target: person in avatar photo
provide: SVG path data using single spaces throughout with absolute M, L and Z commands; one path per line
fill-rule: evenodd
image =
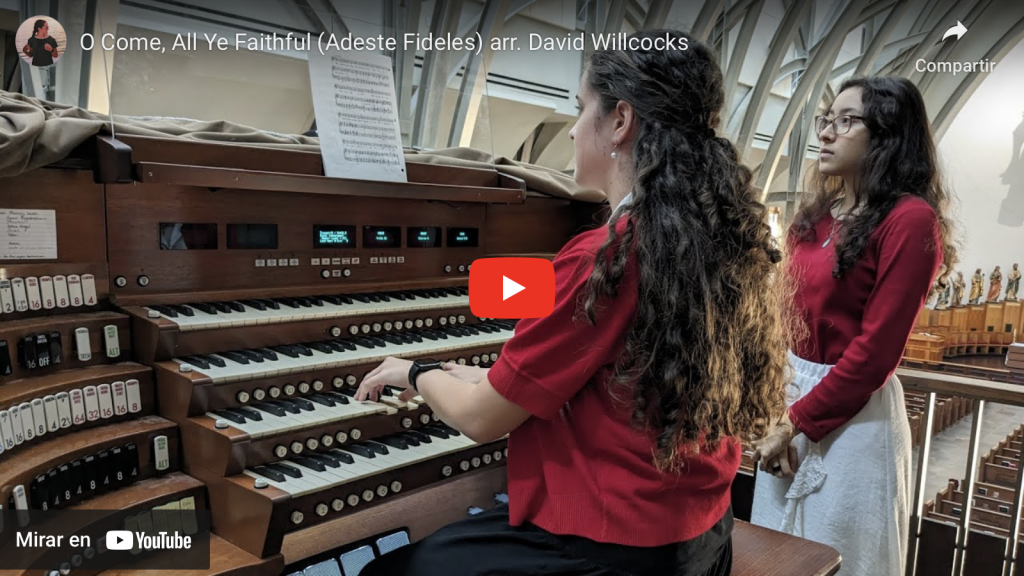
M 32 58 L 31 65 L 36 66 L 43 67 L 52 65 L 59 56 L 58 43 L 56 39 L 49 35 L 49 26 L 45 19 L 37 19 L 33 26 L 33 33 L 23 48 L 25 55 Z

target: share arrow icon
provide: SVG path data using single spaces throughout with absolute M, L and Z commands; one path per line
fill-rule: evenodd
M 952 36 L 956 36 L 957 41 L 969 30 L 958 20 L 956 25 L 948 29 L 944 34 L 942 38 L 943 41 Z

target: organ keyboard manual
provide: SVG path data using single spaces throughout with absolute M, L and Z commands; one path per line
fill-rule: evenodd
M 1 180 L 0 218 L 27 222 L 35 249 L 0 252 L 0 498 L 5 526 L 17 526 L 24 544 L 63 535 L 63 547 L 6 569 L 73 570 L 77 574 L 183 567 L 197 574 L 271 574 L 329 562 L 347 576 L 371 558 L 504 499 L 506 441 L 477 444 L 440 420 L 421 397 L 400 401 L 397 390 L 386 390 L 378 401 L 355 402 L 354 393 L 364 375 L 388 356 L 438 359 L 486 368 L 514 333 L 514 321 L 476 318 L 469 309 L 467 282 L 474 260 L 497 255 L 540 255 L 551 258 L 573 234 L 599 221 L 600 206 L 536 193 L 524 181 L 494 170 L 407 162 L 405 183 L 325 177 L 321 156 L 312 152 L 150 137 L 94 136 L 62 161 Z M 186 536 L 201 543 L 201 565 L 181 565 L 187 555 L 137 546 L 181 543 Z M 122 552 L 101 541 L 101 529 L 145 535 Z M 17 542 L 0 539 L 0 564 Z M 129 546 L 114 536 L 112 546 Z

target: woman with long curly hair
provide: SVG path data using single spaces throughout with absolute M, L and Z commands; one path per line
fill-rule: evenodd
M 846 80 L 827 113 L 815 119 L 822 150 L 809 187 L 813 193 L 799 211 L 788 236 L 790 255 L 788 268 L 795 285 L 797 314 L 806 326 L 804 337 L 795 343 L 791 358 L 801 395 L 775 429 L 756 446 L 762 472 L 757 476 L 752 522 L 828 544 L 842 553 L 844 574 L 903 575 L 910 514 L 911 441 L 902 388 L 894 372 L 941 263 L 952 269 L 957 259 L 947 212 L 948 196 L 943 186 L 922 95 L 910 81 L 894 76 Z
M 508 436 L 508 504 L 449 526 L 417 543 L 389 553 L 367 566 L 363 574 L 559 574 L 728 575 L 732 561 L 730 487 L 740 461 L 739 437 L 763 434 L 784 411 L 788 365 L 780 293 L 773 278 L 780 255 L 766 222 L 767 211 L 730 141 L 716 136 L 724 100 L 722 73 L 710 48 L 691 40 L 685 50 L 595 51 L 585 69 L 578 93 L 580 115 L 572 131 L 578 183 L 605 191 L 613 210 L 609 223 L 572 239 L 555 258 L 556 291 L 554 310 L 548 317 L 522 320 L 490 371 L 457 367 L 426 371 L 434 365 L 389 359 L 364 379 L 356 398 L 374 398 L 384 384 L 417 390 L 443 421 L 480 443 Z M 645 31 L 638 37 L 686 39 L 679 31 Z

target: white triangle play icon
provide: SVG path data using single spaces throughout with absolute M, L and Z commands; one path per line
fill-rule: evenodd
M 504 275 L 502 276 L 503 284 L 503 301 L 525 289 L 525 287 L 511 280 Z

